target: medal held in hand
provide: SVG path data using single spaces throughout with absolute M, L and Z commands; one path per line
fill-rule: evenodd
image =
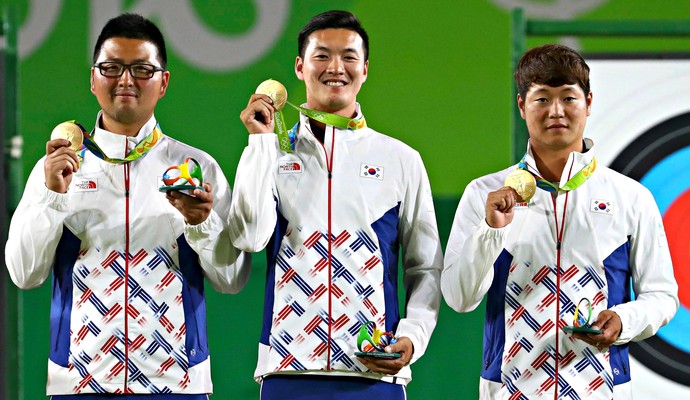
M 59 123 L 53 130 L 50 137 L 51 140 L 60 139 L 65 139 L 71 142 L 69 148 L 75 151 L 79 151 L 81 149 L 83 142 L 83 132 L 81 127 L 74 120 Z
M 537 185 L 534 176 L 528 171 L 521 169 L 516 169 L 508 175 L 505 181 L 505 185 L 514 189 L 524 202 L 528 202 L 533 196 L 535 194 Z
M 275 80 L 269 79 L 262 82 L 257 88 L 255 93 L 268 95 L 272 100 L 273 104 L 277 111 L 281 111 L 285 105 L 287 100 L 287 92 L 285 87 L 279 82 Z
M 399 353 L 389 353 L 385 352 L 385 347 L 389 345 L 397 342 L 397 338 L 392 333 L 388 332 L 379 331 L 373 321 L 369 321 L 360 327 L 359 333 L 357 339 L 357 344 L 359 351 L 354 353 L 357 356 L 373 357 L 382 358 L 398 358 L 402 355 Z
M 257 94 L 264 94 L 270 97 L 276 110 L 274 116 L 275 128 L 278 138 L 281 151 L 292 153 L 292 148 L 286 125 L 281 111 L 287 102 L 287 90 L 281 83 L 275 80 L 269 79 L 260 83 L 255 92 Z
M 164 185 L 159 187 L 159 191 L 164 192 L 175 190 L 190 190 L 199 189 L 204 191 L 202 173 L 201 167 L 195 159 L 188 157 L 185 162 L 178 166 L 170 166 L 164 173 L 162 179 Z
M 275 129 L 278 138 L 281 151 L 288 153 L 293 152 L 293 148 L 295 137 L 290 136 L 281 111 L 285 105 L 289 105 L 300 113 L 316 121 L 342 129 L 353 130 L 361 129 L 367 126 L 364 117 L 350 118 L 339 115 L 305 108 L 306 107 L 297 106 L 287 101 L 287 92 L 284 86 L 280 82 L 270 79 L 261 83 L 257 88 L 255 94 L 264 94 L 270 97 L 276 110 L 274 115 Z

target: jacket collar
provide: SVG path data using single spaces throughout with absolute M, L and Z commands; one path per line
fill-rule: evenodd
M 153 115 L 150 118 L 139 131 L 136 137 L 131 137 L 109 131 L 101 128 L 101 119 L 103 111 L 100 111 L 97 116 L 94 132 L 93 139 L 107 157 L 117 159 L 124 159 L 133 148 L 150 134 L 157 125 L 157 121 Z
M 563 185 L 575 174 L 591 162 L 594 157 L 594 143 L 592 139 L 588 138 L 583 138 L 584 152 L 571 152 L 561 175 L 560 185 Z M 528 141 L 527 151 L 525 155 L 525 161 L 528 165 L 528 169 L 536 173 L 540 176 L 543 175 L 538 171 L 531 147 L 531 143 Z

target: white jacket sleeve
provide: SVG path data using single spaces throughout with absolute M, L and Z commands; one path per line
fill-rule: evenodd
M 476 181 L 472 181 L 466 188 L 462 196 L 457 209 L 446 248 L 441 284 L 442 293 L 447 304 L 457 312 L 468 312 L 473 310 L 478 306 L 490 287 L 493 279 L 493 264 L 504 247 L 509 226 L 498 229 L 492 228 L 486 223 L 485 214 L 486 194 L 480 192 Z
M 644 195 L 639 199 L 639 213 L 631 239 L 630 256 L 630 268 L 635 296 L 634 300 L 610 308 L 620 316 L 622 323 L 622 331 L 615 344 L 621 344 L 631 341 L 639 341 L 654 335 L 660 328 L 668 323 L 675 314 L 679 306 L 678 293 L 678 287 L 673 274 L 673 268 L 662 220 L 655 202 L 650 192 L 645 189 Z
M 226 179 L 219 166 L 213 162 L 213 167 L 206 177 L 208 181 L 214 182 L 213 191 L 214 200 L 213 207 L 208 218 L 198 225 L 185 224 L 185 238 L 193 250 L 198 254 L 200 263 L 206 277 L 216 290 L 223 293 L 238 293 L 245 285 L 250 275 L 251 269 L 251 256 L 239 250 L 232 244 L 229 225 L 226 219 L 219 216 L 227 216 L 230 210 L 232 195 Z
M 273 166 L 277 157 L 277 136 L 271 132 L 263 134 L 250 134 L 248 146 L 244 149 L 237 168 L 234 186 L 234 195 L 229 216 L 229 222 L 232 242 L 237 248 L 249 252 L 258 252 L 266 246 L 275 228 L 277 216 L 276 207 L 276 201 L 274 197 Z
M 399 238 L 401 240 L 404 274 L 403 282 L 408 295 L 405 318 L 400 319 L 395 335 L 409 337 L 414 346 L 413 362 L 420 358 L 425 352 L 437 321 L 440 304 L 440 296 L 439 283 L 443 260 L 436 220 L 431 189 L 423 163 L 419 154 L 415 153 L 416 157 L 411 168 L 407 169 L 408 186 L 401 207 L 401 216 Z
M 55 252 L 63 231 L 63 224 L 68 213 L 67 209 L 66 194 L 61 194 L 51 191 L 45 186 L 44 163 L 45 156 L 36 163 L 30 175 L 20 202 L 11 220 L 8 238 L 5 250 L 5 261 L 12 281 L 19 287 L 23 289 L 29 289 L 41 285 L 49 275 L 55 258 Z

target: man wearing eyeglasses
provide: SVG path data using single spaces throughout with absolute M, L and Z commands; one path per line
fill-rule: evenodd
M 524 156 L 518 164 L 472 181 L 465 190 L 459 204 L 446 250 L 441 286 L 445 301 L 458 312 L 472 312 L 487 297 L 480 389 L 480 399 L 632 399 L 628 346 L 630 341 L 641 341 L 653 335 L 672 318 L 679 306 L 678 291 L 661 217 L 651 193 L 639 183 L 597 163 L 593 140 L 584 137 L 585 124 L 591 110 L 593 96 L 590 90 L 589 68 L 581 55 L 566 46 L 549 44 L 532 49 L 523 55 L 514 74 L 518 90 L 517 105 L 529 131 L 529 143 Z
M 212 387 L 205 315 L 204 276 L 218 291 L 236 293 L 247 283 L 251 257 L 228 245 L 230 241 L 226 219 L 231 197 L 229 185 L 217 163 L 204 152 L 165 136 L 153 113 L 158 100 L 164 96 L 170 79 L 164 40 L 156 25 L 136 14 L 124 14 L 107 22 L 95 45 L 90 81 L 91 89 L 101 107 L 92 132 L 85 137 L 85 146 L 75 152 L 67 139 L 53 139 L 46 143 L 46 156 L 37 163 L 30 176 L 22 200 L 12 220 L 5 258 L 11 277 L 19 287 L 26 289 L 41 285 L 52 272 L 53 287 L 47 393 L 54 399 L 75 399 L 84 400 L 110 398 L 160 400 L 177 399 L 194 400 L 207 399 Z M 175 189 L 160 194 L 161 176 L 171 166 L 182 165 L 190 157 L 203 170 L 203 186 L 185 194 Z

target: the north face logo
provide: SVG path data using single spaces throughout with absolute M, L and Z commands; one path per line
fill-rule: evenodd
M 96 179 L 80 179 L 82 180 L 77 180 L 74 184 L 75 193 L 76 192 L 91 192 L 96 191 L 98 190 L 97 181 Z
M 301 173 L 302 171 L 302 167 L 301 162 L 297 161 L 288 161 L 284 162 L 279 163 L 279 171 L 277 171 L 281 174 L 286 174 Z

